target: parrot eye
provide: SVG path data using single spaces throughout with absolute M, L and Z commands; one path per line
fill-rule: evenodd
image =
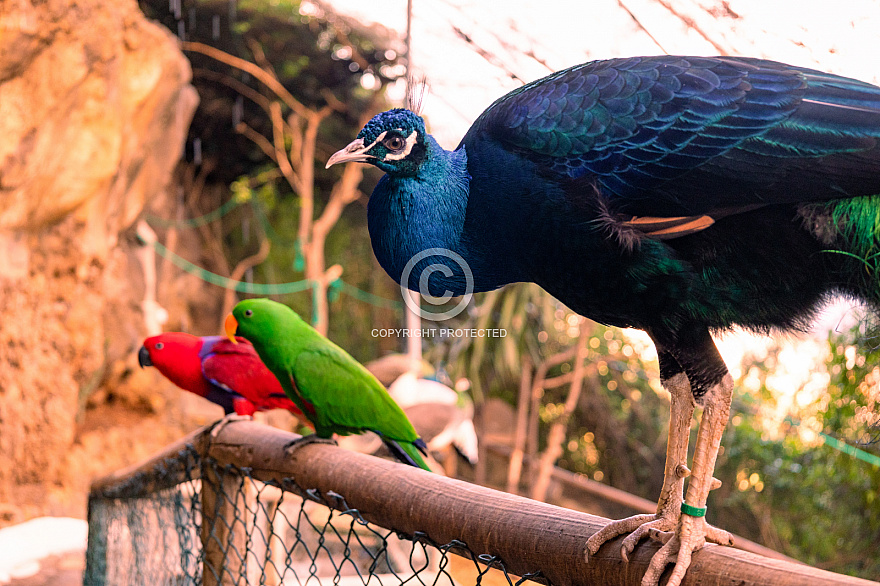
M 253 311 L 249 309 L 244 312 L 245 317 L 250 317 L 253 315 Z
M 159 342 L 155 344 L 154 348 L 157 350 L 162 350 L 164 347 L 164 343 L 160 342 Z

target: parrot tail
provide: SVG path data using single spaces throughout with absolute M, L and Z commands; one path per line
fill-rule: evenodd
M 421 455 L 427 453 L 427 447 L 423 440 L 419 438 L 413 442 L 400 442 L 380 436 L 382 440 L 392 454 L 401 462 L 412 466 L 421 468 L 428 471 L 432 471 Z

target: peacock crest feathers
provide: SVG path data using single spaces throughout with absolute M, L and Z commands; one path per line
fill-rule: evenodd
M 356 137 L 364 140 L 365 144 L 369 144 L 375 141 L 384 133 L 397 131 L 400 135 L 407 136 L 414 131 L 423 136 L 426 132 L 423 119 L 412 111 L 402 108 L 397 108 L 376 115 L 367 123 Z
M 370 120 L 358 134 L 357 140 L 362 141 L 362 152 L 370 156 L 370 162 L 390 175 L 406 177 L 415 175 L 427 156 L 427 144 L 425 126 L 422 118 L 410 110 L 399 108 L 378 114 Z

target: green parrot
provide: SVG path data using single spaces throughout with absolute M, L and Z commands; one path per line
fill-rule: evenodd
M 329 439 L 333 434 L 350 435 L 371 431 L 377 434 L 399 461 L 431 471 L 420 452 L 427 453 L 427 448 L 400 407 L 392 399 L 383 385 L 363 366 L 344 350 L 320 334 L 291 309 L 284 305 L 268 299 L 252 299 L 239 302 L 225 321 L 226 335 L 233 341 L 236 334 L 251 342 L 262 360 L 279 381 L 286 394 L 314 425 L 317 438 Z

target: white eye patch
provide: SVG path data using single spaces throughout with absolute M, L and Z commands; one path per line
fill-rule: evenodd
M 366 152 L 373 148 L 376 144 L 383 140 L 387 133 L 387 131 L 383 131 L 369 146 L 364 147 L 361 151 L 362 152 Z
M 413 131 L 406 139 L 406 142 L 403 151 L 399 153 L 390 153 L 386 155 L 384 159 L 385 161 L 392 160 L 400 160 L 406 158 L 410 154 L 413 147 L 417 140 L 417 131 Z M 377 142 L 383 138 L 387 134 L 383 132 L 377 139 Z

